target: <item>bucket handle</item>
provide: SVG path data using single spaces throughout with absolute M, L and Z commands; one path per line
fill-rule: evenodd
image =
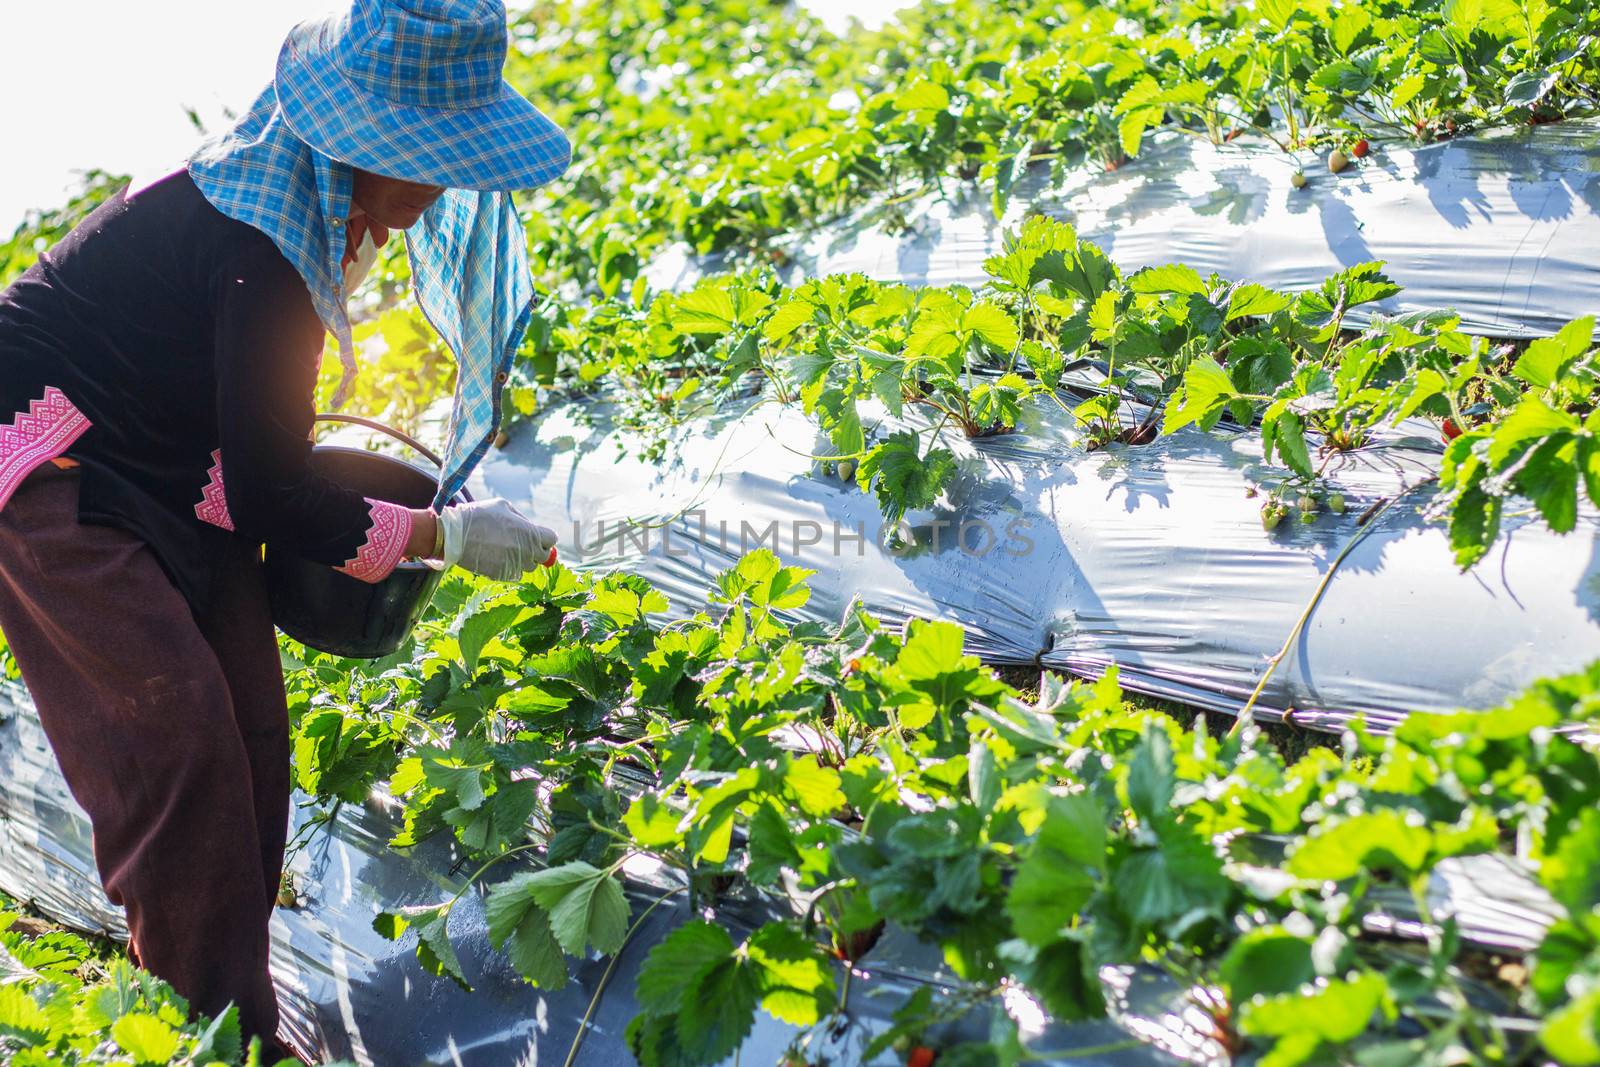
M 443 471 L 443 461 L 439 456 L 427 447 L 405 433 L 374 420 L 359 416 L 331 413 L 316 413 L 313 422 L 328 423 L 344 423 L 357 425 L 386 435 L 406 445 L 425 459 Z M 463 486 L 459 491 L 460 496 L 470 503 L 473 499 L 469 491 Z

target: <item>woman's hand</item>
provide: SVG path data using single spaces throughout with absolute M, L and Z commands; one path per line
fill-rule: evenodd
M 539 566 L 553 562 L 558 538 L 554 530 L 530 521 L 504 499 L 495 498 L 447 507 L 437 520 L 443 531 L 443 560 L 446 567 L 458 565 L 474 573 L 500 580 L 513 580 Z

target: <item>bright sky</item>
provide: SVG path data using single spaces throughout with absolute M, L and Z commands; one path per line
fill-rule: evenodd
M 131 3 L 126 0 L 0 0 L 0 41 L 6 45 L 0 67 L 0 235 L 9 236 L 28 208 L 59 206 L 74 185 L 74 171 L 95 168 L 139 175 L 171 162 L 175 167 L 201 138 L 183 110 L 191 106 L 212 131 L 226 127 L 225 109 L 242 112 L 271 78 L 275 56 L 285 34 L 297 22 L 343 5 L 341 0 L 164 0 L 154 3 Z M 834 28 L 843 28 L 851 15 L 879 22 L 904 0 L 801 0 Z

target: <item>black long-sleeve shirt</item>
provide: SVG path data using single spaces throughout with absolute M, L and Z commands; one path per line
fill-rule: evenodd
M 198 611 L 208 602 L 220 538 L 237 537 L 271 544 L 375 582 L 399 561 L 410 531 L 408 512 L 364 497 L 314 474 L 309 467 L 314 390 L 325 333 L 300 274 L 262 231 L 222 214 L 208 202 L 184 170 L 128 195 L 126 190 L 103 203 L 0 295 L 0 508 L 30 469 L 51 457 L 68 456 L 81 466 L 80 521 L 115 525 L 135 533 L 152 548 L 170 577 Z

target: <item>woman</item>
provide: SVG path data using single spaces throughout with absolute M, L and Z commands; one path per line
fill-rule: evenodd
M 274 81 L 232 131 L 201 147 L 182 170 L 105 202 L 0 296 L 0 623 L 70 787 L 94 825 L 96 860 L 109 899 L 126 907 L 134 956 L 208 1014 L 236 1003 L 244 1029 L 274 1051 L 278 1014 L 268 969 L 268 919 L 278 886 L 288 818 L 289 748 L 283 681 L 260 568 L 263 542 L 375 583 L 404 558 L 437 559 L 497 578 L 513 578 L 553 557 L 555 535 L 497 500 L 433 511 L 362 498 L 308 470 L 315 380 L 326 331 L 338 337 L 347 388 L 354 368 L 345 300 L 390 230 L 406 230 L 417 298 L 461 365 L 440 501 L 450 499 L 497 430 L 499 388 L 529 318 L 532 291 L 522 234 L 507 191 L 544 184 L 566 169 L 570 148 L 558 129 L 503 81 L 507 16 L 500 0 L 356 0 L 349 13 L 298 26 L 282 48 Z

